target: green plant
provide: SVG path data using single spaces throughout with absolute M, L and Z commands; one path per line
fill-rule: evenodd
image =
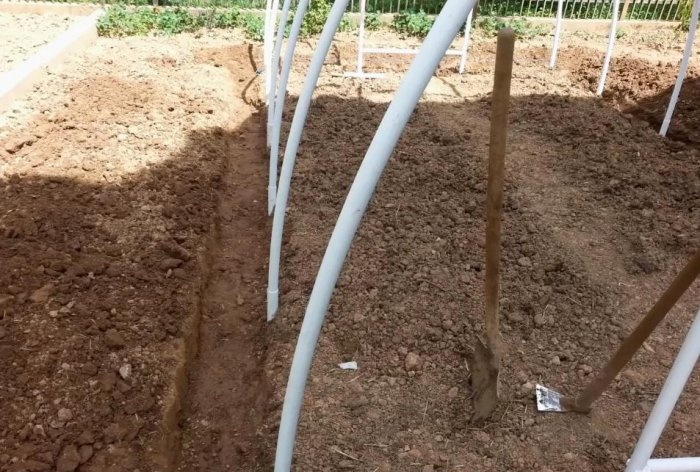
M 365 17 L 365 29 L 372 31 L 381 29 L 382 23 L 381 18 L 379 13 L 367 13 Z
M 300 29 L 299 36 L 303 38 L 318 34 L 321 32 L 330 13 L 331 7 L 330 3 L 326 0 L 312 0 L 309 8 L 305 15 Z
M 186 10 L 180 9 L 179 7 L 173 10 L 164 10 L 156 17 L 155 28 L 167 34 L 174 34 L 196 30 L 200 27 L 199 18 L 205 18 L 203 17 L 195 17 Z
M 350 19 L 347 13 L 345 13 L 341 18 L 341 20 L 339 26 L 339 31 L 344 32 L 349 32 L 354 31 L 357 27 L 357 25 L 351 20 Z
M 264 20 L 261 16 L 248 12 L 247 12 L 240 15 L 239 26 L 243 29 L 246 36 L 250 39 L 262 42 L 264 34 Z
M 679 0 L 678 11 L 680 22 L 679 28 L 683 31 L 688 31 L 690 24 L 690 20 L 692 12 L 693 0 Z
M 142 35 L 147 35 L 155 26 L 157 18 L 157 14 L 152 8 L 139 8 L 134 10 L 130 10 L 120 4 L 108 9 L 105 15 L 100 18 L 97 24 L 98 35 L 114 37 Z
M 402 35 L 420 37 L 425 37 L 431 29 L 435 19 L 422 11 L 416 12 L 403 12 L 395 15 L 392 24 L 392 28 L 397 32 Z
M 536 25 L 523 18 L 504 18 L 489 16 L 481 16 L 476 23 L 477 28 L 481 29 L 485 34 L 493 36 L 497 35 L 498 31 L 504 28 L 511 28 L 514 32 L 517 38 L 528 39 L 548 34 L 547 28 L 542 25 Z
M 211 26 L 217 28 L 233 28 L 239 26 L 240 18 L 241 15 L 239 10 L 236 8 L 232 8 L 227 10 L 219 12 L 214 12 Z

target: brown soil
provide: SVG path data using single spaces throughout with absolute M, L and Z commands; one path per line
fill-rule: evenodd
M 0 205 L 0 257 L 4 269 L 0 278 L 0 404 L 0 459 L 0 471 L 262 471 L 271 469 L 279 415 L 294 344 L 323 250 L 358 165 L 409 61 L 369 57 L 367 69 L 388 71 L 385 81 L 344 80 L 332 74 L 354 68 L 353 38 L 342 36 L 324 69 L 297 159 L 285 237 L 280 314 L 270 326 L 263 323 L 268 222 L 265 213 L 264 113 L 255 113 L 260 104 L 259 51 L 234 36 L 209 33 L 196 37 L 103 40 L 44 80 L 28 98 L 0 117 Z M 694 87 L 688 87 L 671 130 L 689 130 L 662 140 L 641 109 L 654 111 L 674 79 L 673 73 L 652 74 L 638 58 L 621 56 L 610 71 L 608 101 L 593 97 L 589 82 L 599 67 L 590 49 L 565 48 L 557 71 L 546 70 L 548 40 L 521 43 L 516 52 L 504 215 L 502 326 L 508 349 L 502 374 L 504 400 L 491 420 L 473 426 L 466 358 L 482 328 L 483 238 L 489 99 L 495 48 L 492 39 L 480 39 L 471 52 L 466 76 L 455 75 L 455 58 L 444 61 L 404 133 L 362 223 L 332 301 L 311 374 L 296 447 L 295 471 L 486 470 L 614 471 L 623 468 L 687 328 L 700 288 L 693 287 L 589 415 L 536 414 L 532 395 L 535 381 L 572 394 L 585 385 L 699 244 L 700 162 L 692 110 Z M 693 376 L 655 454 L 664 457 L 700 454 L 699 379 Z M 286 128 L 315 41 L 300 45 L 285 120 Z M 340 371 L 337 362 L 357 360 L 357 372 Z
M 0 411 L 0 471 L 103 471 L 172 470 L 181 441 L 179 427 L 188 363 L 196 351 L 200 316 L 204 313 L 203 354 L 211 354 L 214 317 L 224 305 L 213 305 L 222 284 L 235 282 L 239 289 L 229 314 L 249 321 L 248 335 L 260 327 L 265 313 L 251 311 L 264 258 L 258 247 L 264 247 L 265 212 L 257 194 L 264 195 L 264 165 L 259 144 L 260 120 L 253 114 L 259 103 L 256 91 L 244 89 L 243 77 L 255 77 L 248 47 L 235 37 L 213 35 L 203 38 L 103 40 L 41 82 L 35 91 L 5 115 L 0 164 L 0 201 L 4 209 L 0 221 L 0 304 L 3 310 L 0 325 L 0 403 L 7 406 Z M 252 335 L 246 344 L 224 344 L 239 355 L 227 356 L 245 376 L 256 375 L 259 359 L 249 356 L 258 340 Z M 248 264 L 239 271 L 229 263 L 235 257 Z
M 3 46 L 0 52 L 0 74 L 8 71 L 30 57 L 42 46 L 47 44 L 69 28 L 73 22 L 77 21 L 79 17 L 64 16 L 48 14 L 44 15 L 14 14 L 0 13 L 0 42 Z
M 576 393 L 590 379 L 698 245 L 700 159 L 693 146 L 660 138 L 647 122 L 621 113 L 592 95 L 580 72 L 592 73 L 595 66 L 585 58 L 595 53 L 581 49 L 564 51 L 560 68 L 552 73 L 546 70 L 547 48 L 521 46 L 516 53 L 504 220 L 502 306 L 503 333 L 509 350 L 502 373 L 504 400 L 491 421 L 472 426 L 466 358 L 482 328 L 483 238 L 489 99 L 494 52 L 492 41 L 477 44 L 470 56 L 470 74 L 462 79 L 454 74 L 455 61 L 444 61 L 402 137 L 358 232 L 330 307 L 307 388 L 295 458 L 295 470 L 622 470 L 694 311 L 698 288 L 684 299 L 590 415 L 547 415 L 534 412 L 533 383 L 542 382 L 566 393 Z M 281 403 L 293 346 L 323 250 L 355 172 L 398 81 L 392 74 L 384 81 L 321 82 L 319 96 L 311 109 L 294 177 L 284 253 L 281 310 L 270 335 L 269 367 L 275 370 L 276 400 Z M 699 454 L 698 415 L 692 415 L 700 382 L 693 378 L 656 452 L 661 457 Z M 368 70 L 404 70 L 407 62 L 370 57 Z M 342 372 L 335 364 L 353 359 L 360 364 L 357 372 Z M 337 54 L 351 70 L 353 52 L 340 47 Z M 614 85 L 623 81 L 617 61 L 608 82 Z M 329 72 L 341 71 L 334 58 L 328 61 Z

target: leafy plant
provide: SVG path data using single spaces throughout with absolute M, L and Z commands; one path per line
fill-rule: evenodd
M 382 27 L 382 23 L 381 18 L 379 13 L 367 13 L 365 17 L 365 28 L 371 31 L 378 30 Z
M 103 36 L 118 37 L 125 36 L 146 35 L 153 29 L 156 23 L 157 14 L 153 9 L 147 8 L 141 8 L 134 10 L 130 10 L 120 4 L 107 10 L 106 14 L 101 17 L 97 24 L 98 34 Z
M 693 0 L 679 0 L 678 11 L 680 22 L 679 28 L 683 31 L 688 31 L 689 29 L 692 12 Z
M 186 10 L 177 8 L 173 10 L 164 10 L 156 17 L 155 28 L 167 34 L 175 34 L 189 31 L 193 31 L 199 28 L 200 25 L 197 17 L 195 17 Z
M 264 34 L 264 20 L 261 16 L 248 12 L 247 12 L 240 15 L 239 26 L 243 29 L 246 36 L 250 39 L 262 42 Z
M 400 34 L 408 36 L 413 36 L 422 38 L 426 36 L 432 27 L 435 19 L 422 11 L 416 12 L 403 12 L 395 15 L 392 24 L 392 28 Z
M 476 26 L 482 30 L 488 35 L 495 36 L 502 28 L 511 28 L 514 32 L 517 38 L 526 39 L 530 39 L 539 36 L 548 35 L 547 28 L 542 25 L 536 25 L 523 18 L 504 18 L 488 16 L 482 16 L 476 21 Z
M 241 15 L 239 10 L 237 8 L 233 8 L 223 11 L 214 13 L 213 18 L 211 24 L 212 27 L 225 29 L 228 28 L 234 28 L 240 25 L 239 24 Z
M 350 32 L 355 30 L 357 26 L 348 16 L 346 12 L 341 18 L 341 20 L 339 26 L 339 31 L 344 32 Z
M 312 0 L 308 10 L 305 15 L 300 29 L 299 36 L 303 38 L 315 35 L 321 32 L 330 13 L 331 6 L 328 0 Z

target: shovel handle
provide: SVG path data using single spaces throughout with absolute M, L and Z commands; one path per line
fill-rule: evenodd
M 487 342 L 492 352 L 500 359 L 500 342 L 498 308 L 501 217 L 504 176 L 504 163 L 506 148 L 508 116 L 515 36 L 512 29 L 506 28 L 499 31 L 498 35 L 491 112 L 486 213 L 486 234 L 485 247 L 486 253 L 485 276 L 485 319 Z
M 564 398 L 563 403 L 566 408 L 578 412 L 588 412 L 593 402 L 599 398 L 612 381 L 623 369 L 643 343 L 698 276 L 700 272 L 700 248 L 693 256 L 654 305 L 640 322 L 635 329 L 622 343 L 616 352 L 603 369 L 576 398 Z

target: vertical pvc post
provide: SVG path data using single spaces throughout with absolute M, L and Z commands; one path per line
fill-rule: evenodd
M 272 9 L 272 0 L 267 0 L 266 2 L 264 22 L 263 39 L 263 69 L 265 85 L 265 92 L 266 104 L 268 107 L 268 114 L 271 113 L 269 100 L 270 82 L 271 78 L 270 74 L 271 50 L 270 44 L 271 38 L 268 34 Z M 267 141 L 268 150 L 270 145 L 270 136 L 268 132 Z
M 626 468 L 626 472 L 636 472 L 644 470 L 679 398 L 700 356 L 700 311 L 699 309 L 688 332 L 649 417 Z
M 600 96 L 603 93 L 605 82 L 609 68 L 615 42 L 619 15 L 619 6 L 620 0 L 613 0 L 613 9 L 611 25 L 606 52 L 605 58 L 598 84 L 596 94 Z
M 558 0 L 555 28 L 552 52 L 550 60 L 549 67 L 551 69 L 555 68 L 559 45 L 560 45 L 560 38 L 563 15 L 564 0 Z
M 464 39 L 462 47 L 459 69 L 459 74 L 463 74 L 466 67 L 468 50 L 470 38 L 472 22 L 473 14 L 473 10 L 474 9 L 470 10 L 466 21 L 464 33 Z
M 360 19 L 358 35 L 358 44 L 357 67 L 356 74 L 362 74 L 363 72 L 364 36 L 365 32 L 366 12 L 366 0 L 360 0 Z
M 267 317 L 268 321 L 272 320 L 277 312 L 279 296 L 279 272 L 284 221 L 292 175 L 297 152 L 311 100 L 324 62 L 329 50 L 334 35 L 337 30 L 349 0 L 335 0 L 318 42 L 297 103 L 285 150 L 274 209 L 273 222 L 271 236 L 267 296 Z M 285 66 L 280 84 L 280 89 L 287 80 L 295 41 L 290 36 L 286 53 Z M 297 34 L 303 18 L 302 5 L 300 4 L 294 19 L 293 31 L 295 26 Z M 278 132 L 281 125 L 283 103 L 280 103 L 277 113 Z M 279 149 L 279 134 L 273 134 L 274 141 L 272 150 Z M 301 0 L 305 10 L 308 0 Z M 284 101 L 284 92 L 280 91 L 279 97 Z
M 439 63 L 474 6 L 476 0 L 447 0 L 417 55 L 403 79 L 379 126 L 353 182 L 334 229 L 324 256 L 312 291 L 298 338 L 288 381 L 278 435 L 274 472 L 290 472 L 297 427 L 303 401 L 305 386 L 315 349 L 329 303 L 340 272 L 356 231 L 381 175 L 408 120 Z
M 700 0 L 696 0 L 693 5 L 688 35 L 684 53 L 679 72 L 672 94 L 660 131 L 661 136 L 666 136 L 675 107 L 677 103 L 683 82 L 686 75 L 689 61 L 697 29 L 698 17 L 700 14 Z
M 286 25 L 289 9 L 291 4 L 291 0 L 284 0 L 282 11 L 280 15 L 280 20 L 271 60 L 272 68 L 271 84 L 267 99 L 268 103 L 267 134 L 269 138 L 270 151 L 269 170 L 268 197 L 268 215 L 272 213 L 276 196 L 277 176 L 277 165 L 279 150 L 279 126 L 281 122 L 281 110 L 280 113 L 280 122 L 275 121 L 277 114 L 277 108 L 279 101 L 277 97 L 282 94 L 283 98 L 286 91 L 286 80 L 279 84 L 279 91 L 277 84 L 277 74 L 282 45 L 284 41 L 284 32 Z M 290 41 L 296 42 L 296 36 L 292 39 L 290 35 Z M 302 15 L 307 10 L 303 8 Z M 278 138 L 275 144 L 275 134 Z M 302 10 L 300 5 L 298 10 Z

